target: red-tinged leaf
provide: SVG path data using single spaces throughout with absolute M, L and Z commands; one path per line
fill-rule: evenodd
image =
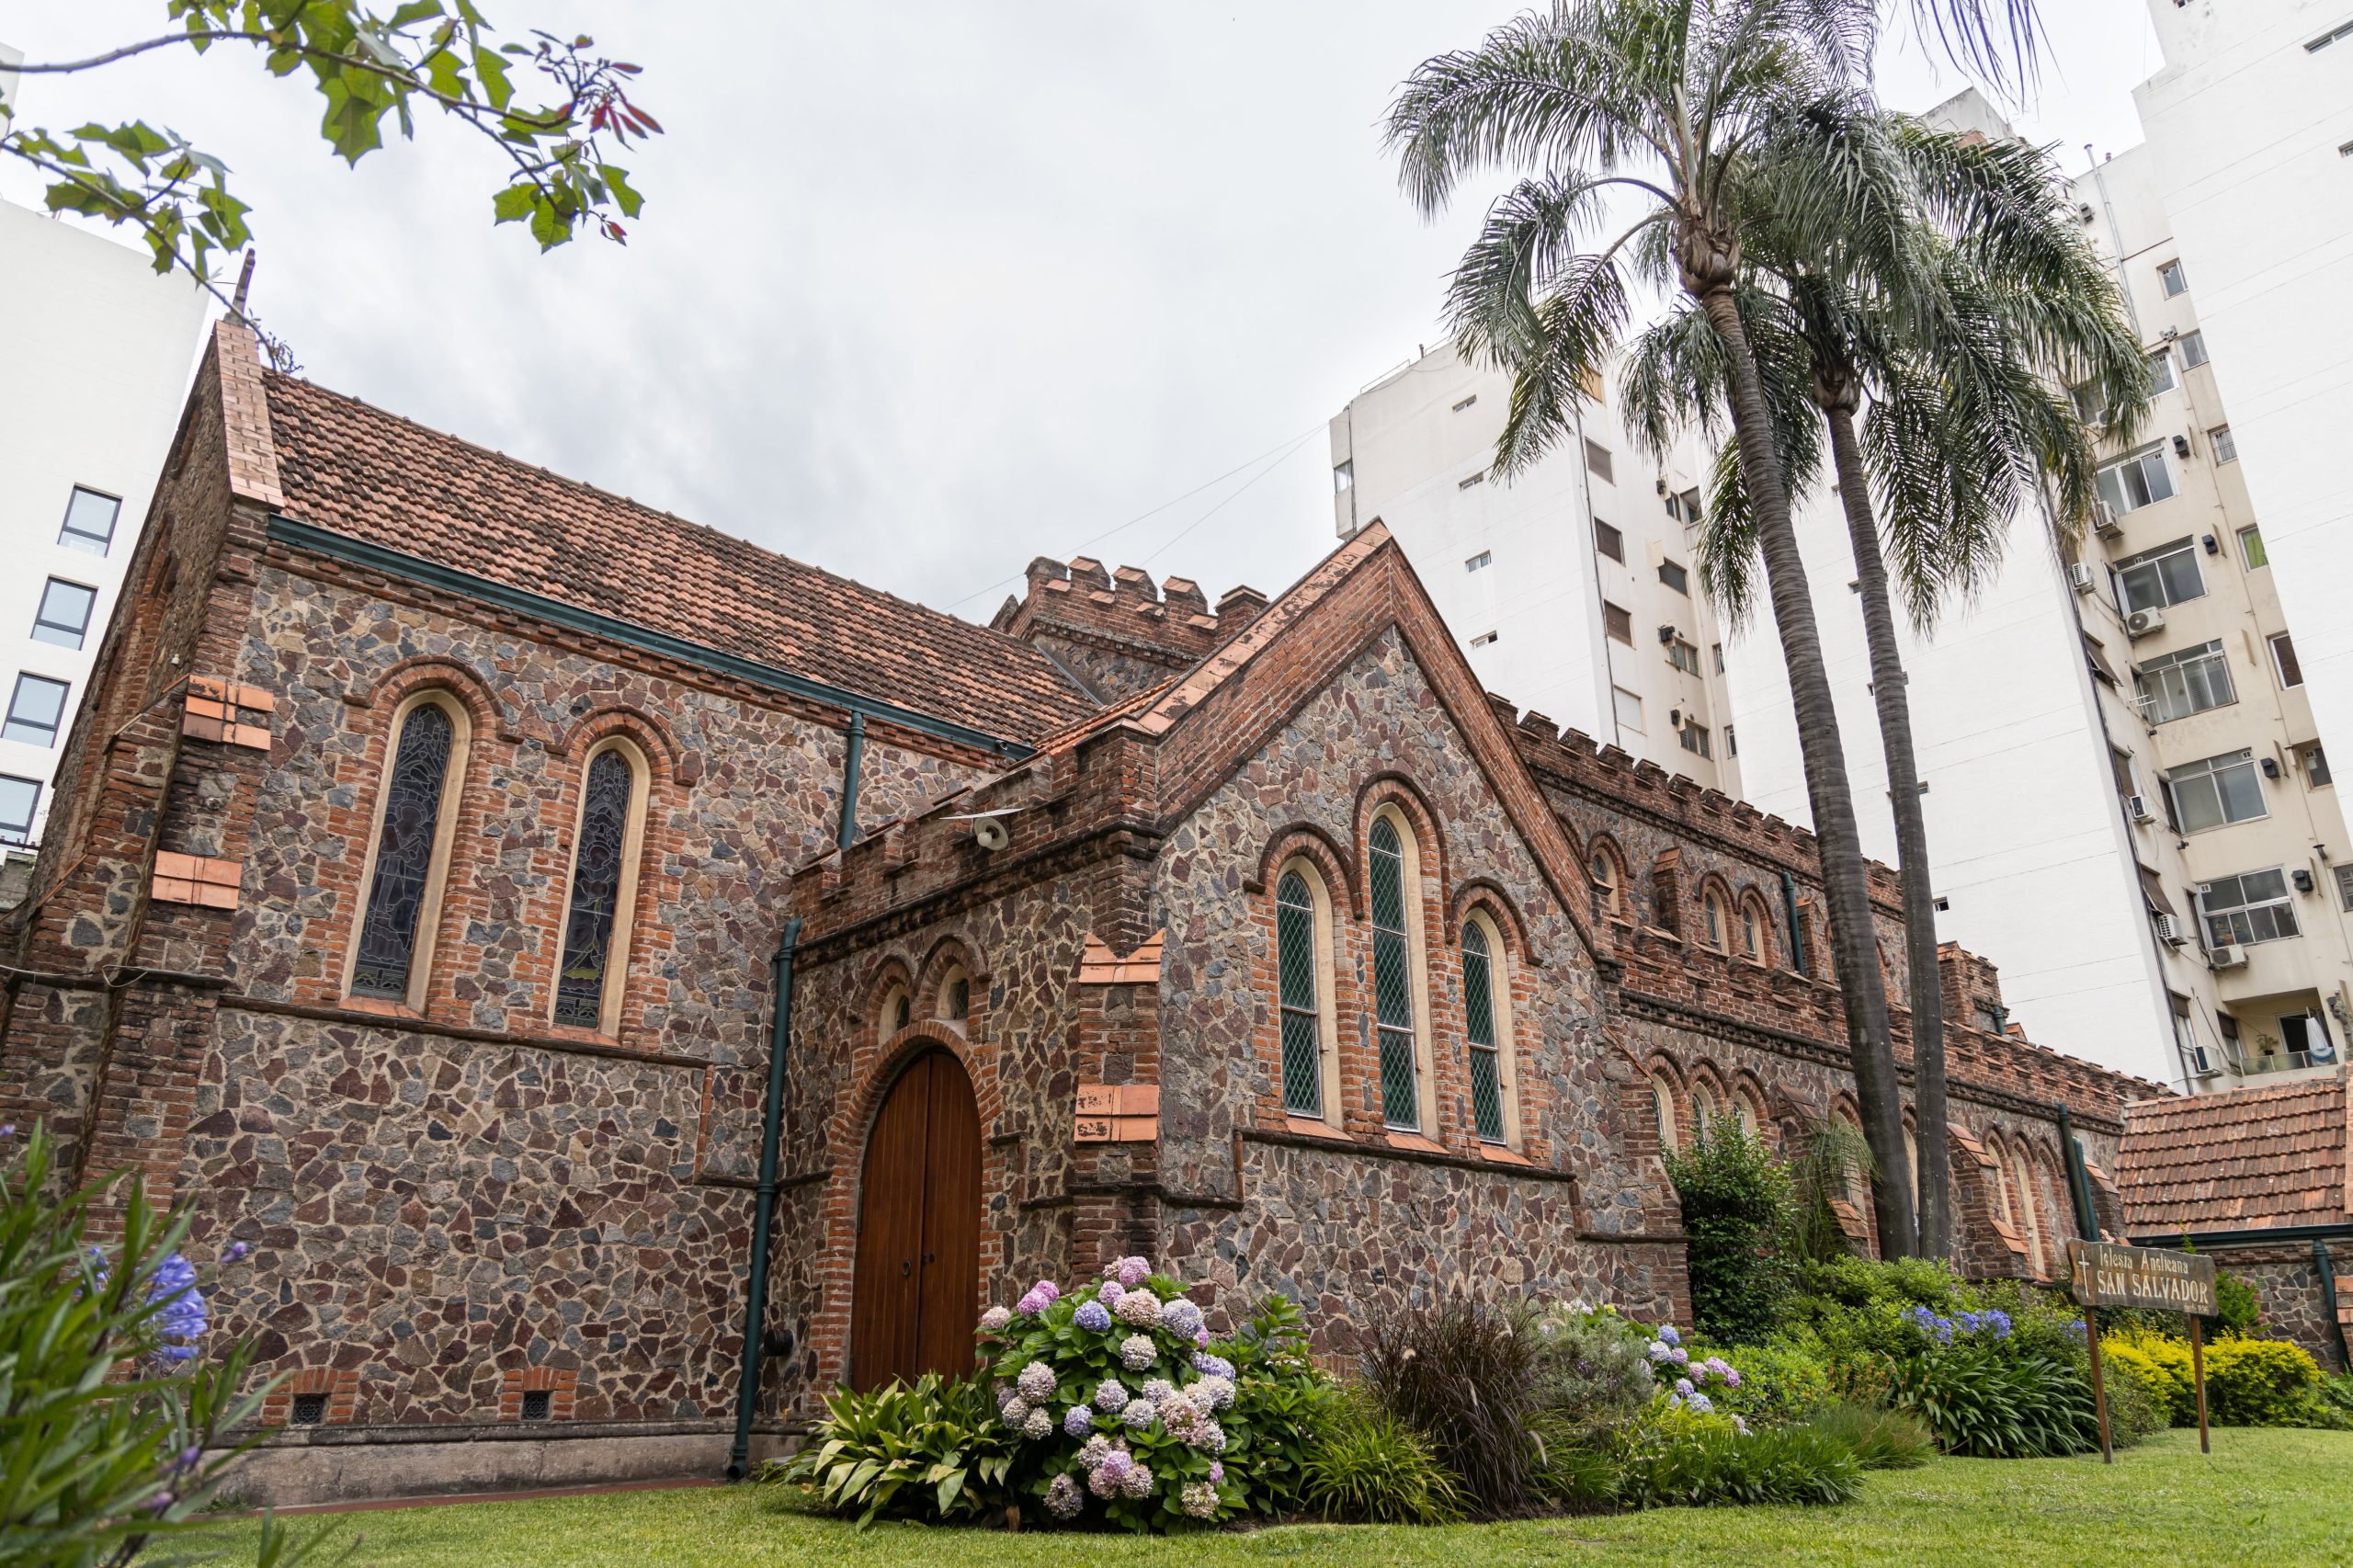
M 663 128 L 652 116 L 632 104 L 630 108 L 630 113 L 633 116 L 642 131 L 651 133 L 662 133 Z

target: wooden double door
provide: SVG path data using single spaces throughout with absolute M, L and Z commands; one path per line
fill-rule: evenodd
M 946 1050 L 931 1050 L 910 1062 L 891 1087 L 873 1125 L 864 1157 L 851 1322 L 851 1383 L 859 1390 L 878 1389 L 896 1378 L 911 1384 L 923 1371 L 970 1371 L 976 1359 L 974 1334 L 979 1292 L 982 1147 L 974 1091 L 962 1065 Z

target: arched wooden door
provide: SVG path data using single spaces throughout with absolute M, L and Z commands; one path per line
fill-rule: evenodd
M 924 1371 L 967 1372 L 975 1361 L 974 1324 L 979 1278 L 981 1209 L 981 1136 L 974 1091 L 961 1064 L 946 1050 L 932 1050 L 912 1061 L 892 1085 L 874 1123 L 864 1158 L 851 1324 L 851 1381 L 860 1391 L 881 1387 L 896 1378 L 910 1383 Z

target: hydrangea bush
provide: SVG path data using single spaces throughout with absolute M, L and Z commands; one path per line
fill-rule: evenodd
M 1179 1529 L 1214 1522 L 1250 1507 L 1251 1430 L 1234 1361 L 1211 1341 L 1200 1309 L 1176 1281 L 1154 1273 L 1147 1259 L 1132 1256 L 1106 1266 L 1101 1278 L 1065 1290 L 1042 1279 L 1010 1310 L 993 1307 L 980 1321 L 1001 1423 L 1020 1437 L 1014 1491 L 1035 1498 L 1049 1517 L 1070 1522 L 1091 1511 L 1136 1531 Z

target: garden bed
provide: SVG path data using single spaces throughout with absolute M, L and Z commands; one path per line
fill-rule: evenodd
M 661 1563 L 670 1568 L 726 1564 L 914 1565 L 1065 1568 L 1074 1561 L 1116 1559 L 1127 1568 L 1181 1563 L 1195 1568 L 1273 1560 L 1300 1564 L 1568 1562 L 1591 1565 L 1754 1563 L 2078 1565 L 2082 1568 L 2200 1568 L 2209 1563 L 2342 1562 L 2349 1511 L 2340 1479 L 2353 1470 L 2353 1433 L 2248 1428 L 2217 1432 L 2211 1458 L 2199 1455 L 2195 1432 L 2172 1430 L 2120 1455 L 2111 1470 L 2097 1459 L 1994 1461 L 1943 1459 L 1919 1470 L 1866 1475 L 1859 1499 L 1842 1508 L 1656 1509 L 1638 1514 L 1438 1528 L 1300 1526 L 1211 1532 L 1171 1540 L 946 1528 L 880 1522 L 867 1530 L 803 1512 L 790 1488 L 751 1486 L 429 1507 L 351 1517 L 341 1528 L 365 1537 L 352 1562 L 397 1568 Z M 248 1537 L 224 1561 L 252 1560 Z

